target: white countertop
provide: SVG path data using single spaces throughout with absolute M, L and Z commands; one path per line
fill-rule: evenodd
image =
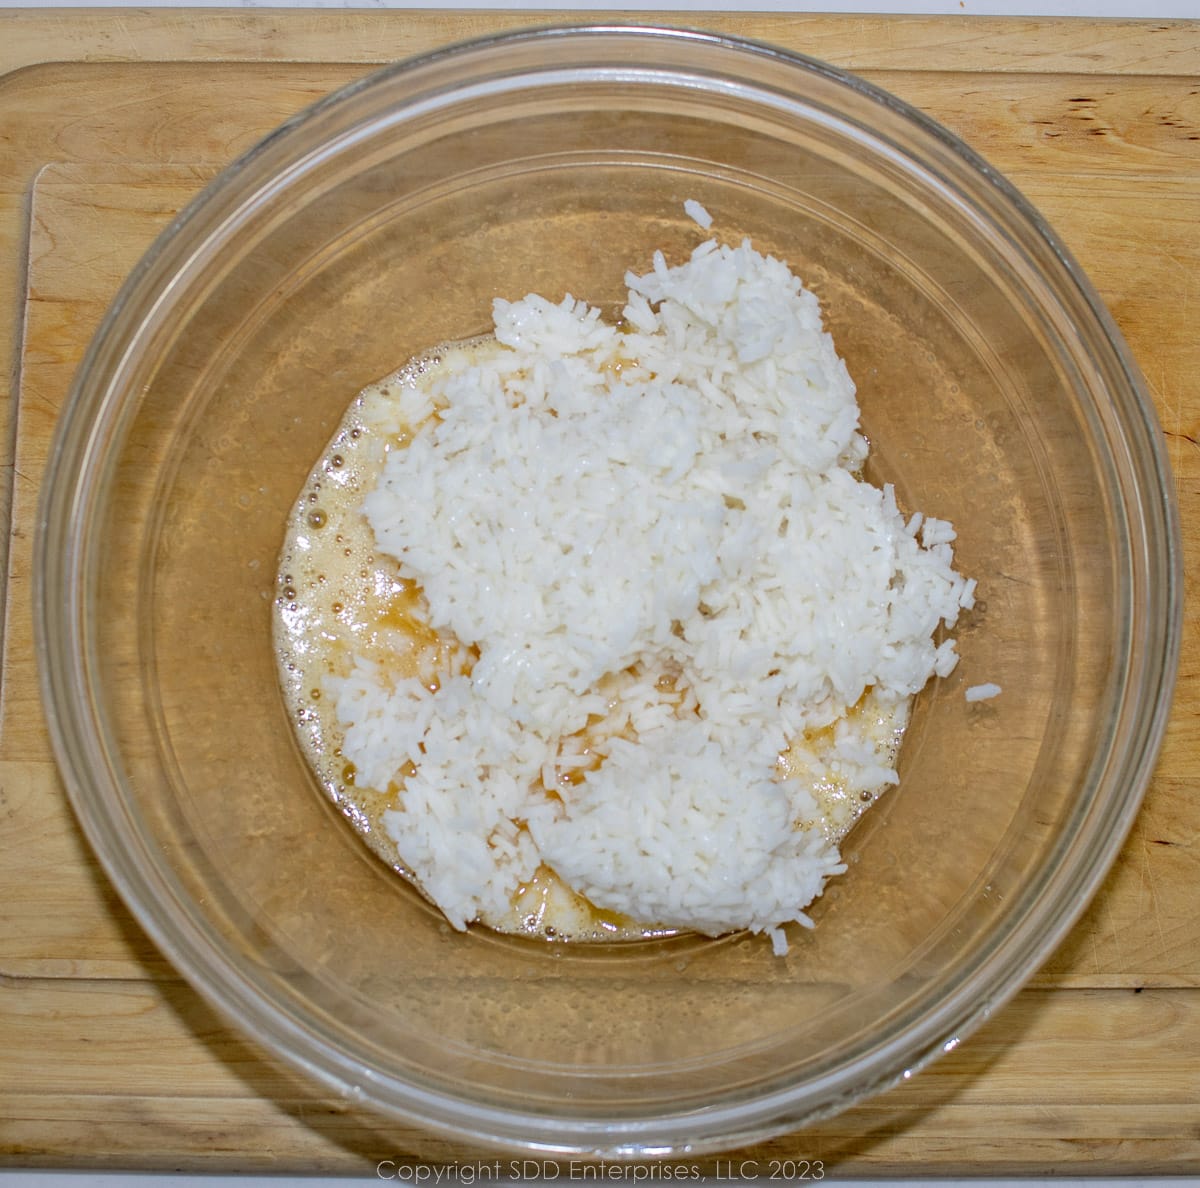
M 471 8 L 610 10 L 642 10 L 798 12 L 888 14 L 1097 17 L 1102 18 L 1200 19 L 1200 0 L 815 0 L 626 0 L 619 2 L 608 0 L 532 0 L 470 0 L 469 4 L 456 0 L 151 0 L 139 4 L 124 0 L 89 0 L 82 4 L 64 3 L 60 0 L 11 0 L 3 7 L 20 8 L 86 7 L 93 8 L 118 7 L 159 8 L 181 7 L 322 8 L 372 9 Z

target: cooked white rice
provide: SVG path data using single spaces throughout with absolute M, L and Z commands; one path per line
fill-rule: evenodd
M 991 682 L 968 687 L 965 691 L 965 700 L 970 703 L 993 699 L 1002 693 L 1001 686 Z
M 360 656 L 348 678 L 331 681 L 346 755 L 363 784 L 400 788 L 385 825 L 423 890 L 459 929 L 480 916 L 501 916 L 516 891 L 543 863 L 596 906 L 651 924 L 716 934 L 740 928 L 768 932 L 777 951 L 786 950 L 782 925 L 809 922 L 803 910 L 842 867 L 836 846 L 815 826 L 813 797 L 803 779 L 780 779 L 779 755 L 807 733 L 833 726 L 832 775 L 864 794 L 897 780 L 854 726 L 850 711 L 870 689 L 883 704 L 899 704 L 956 663 L 953 641 L 932 638 L 972 602 L 974 586 L 952 571 L 954 530 L 942 520 L 900 515 L 893 493 L 857 478 L 866 454 L 852 382 L 822 323 L 817 300 L 780 260 L 709 240 L 678 268 L 657 254 L 647 275 L 629 275 L 624 331 L 569 296 L 557 305 L 539 296 L 494 303 L 495 346 L 459 350 L 363 415 L 381 434 L 411 433 L 407 448 L 392 450 L 363 506 L 379 547 L 424 588 L 430 626 L 479 652 L 460 672 L 400 680 Z

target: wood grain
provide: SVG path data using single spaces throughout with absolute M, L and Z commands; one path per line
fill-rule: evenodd
M 230 1031 L 172 971 L 126 913 L 76 828 L 54 769 L 39 704 L 30 627 L 31 536 L 48 440 L 73 371 L 116 286 L 157 231 L 217 169 L 302 105 L 361 74 L 365 65 L 470 35 L 553 20 L 553 13 L 202 12 L 0 13 L 0 300 L 8 328 L 0 341 L 0 384 L 12 380 L 3 490 L 11 505 L 0 694 L 0 1160 L 18 1165 L 369 1172 L 379 1159 L 445 1161 L 482 1157 L 458 1143 L 378 1120 L 320 1093 Z M 1033 984 L 966 1043 L 910 1082 L 819 1127 L 734 1156 L 825 1159 L 839 1173 L 1177 1172 L 1200 1169 L 1200 1075 L 1191 1056 L 1200 1042 L 1200 923 L 1193 908 L 1200 870 L 1199 613 L 1189 598 L 1179 689 L 1160 763 L 1136 827 L 1100 895 Z M 1200 341 L 1194 331 L 1200 244 L 1200 23 L 1164 24 L 705 15 L 705 24 L 807 50 L 863 72 L 943 121 L 1010 177 L 1050 220 L 1093 279 L 1141 363 L 1167 435 L 1184 526 L 1187 594 L 1200 574 Z
M 1196 64 L 1195 21 L 1090 21 L 1044 19 L 840 16 L 768 13 L 581 11 L 566 8 L 558 10 L 287 12 L 205 9 L 165 11 L 74 11 L 68 21 L 55 14 L 0 12 L 0 72 L 51 61 L 122 61 L 347 62 L 373 64 L 399 59 L 471 37 L 542 25 L 628 23 L 685 26 L 755 38 L 856 71 L 879 69 L 1150 75 L 1195 74 Z
M 494 1159 L 496 1154 L 362 1113 L 309 1087 L 288 1070 L 262 1057 L 179 983 L 34 981 L 24 994 L 0 993 L 0 1029 L 6 1037 L 0 1072 L 12 1088 L 4 1097 L 3 1138 L 26 1165 L 61 1165 L 64 1149 L 85 1152 L 87 1165 L 258 1171 L 369 1174 L 379 1161 L 444 1163 Z M 1019 1174 L 1082 1169 L 1095 1176 L 1135 1168 L 1146 1174 L 1181 1172 L 1196 1167 L 1195 1103 L 1200 1092 L 1200 1073 L 1192 1055 L 1200 1041 L 1200 1020 L 1194 991 L 1028 991 L 964 1045 L 890 1093 L 801 1133 L 720 1156 L 722 1161 L 758 1161 L 764 1180 L 771 1159 L 823 1159 L 830 1178 L 907 1168 L 909 1172 Z M 718 1170 L 716 1157 L 679 1160 L 709 1176 Z M 137 1081 L 114 1081 L 113 1067 L 137 1068 Z

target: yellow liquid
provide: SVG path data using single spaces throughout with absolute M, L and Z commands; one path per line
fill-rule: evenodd
M 408 434 L 402 425 L 380 433 L 380 411 L 402 385 L 416 384 L 440 356 L 435 353 L 366 388 L 354 402 L 313 470 L 289 519 L 277 581 L 275 636 L 281 683 L 298 738 L 319 783 L 374 852 L 401 875 L 415 882 L 383 823 L 383 814 L 397 808 L 398 786 L 380 789 L 363 786 L 342 754 L 342 734 L 332 697 L 322 696 L 326 678 L 348 676 L 357 654 L 401 678 L 418 677 L 433 688 L 442 676 L 468 671 L 476 655 L 457 641 L 441 638 L 426 622 L 423 595 L 415 583 L 402 577 L 394 558 L 378 553 L 372 531 L 361 510 L 362 499 L 374 487 L 388 450 L 406 447 Z M 499 931 L 566 940 L 621 940 L 663 935 L 672 931 L 600 910 L 570 889 L 544 865 L 529 882 L 516 890 L 506 913 L 479 921 Z M 779 760 L 779 778 L 801 779 L 813 793 L 818 809 L 815 821 L 796 822 L 798 827 L 818 826 L 833 844 L 840 841 L 878 794 L 850 792 L 822 759 L 834 742 L 832 728 L 798 740 Z M 907 705 L 884 706 L 869 691 L 848 715 L 871 744 L 882 767 L 892 767 L 907 718 Z M 477 352 L 498 349 L 490 339 L 445 349 Z

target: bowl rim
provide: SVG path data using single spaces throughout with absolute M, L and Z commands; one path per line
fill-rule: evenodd
M 403 1116 L 448 1135 L 469 1136 L 516 1150 L 642 1158 L 717 1149 L 757 1140 L 827 1117 L 864 1096 L 906 1079 L 974 1030 L 1017 990 L 1060 942 L 1085 909 L 1120 850 L 1137 813 L 1165 732 L 1178 665 L 1183 613 L 1183 569 L 1178 506 L 1156 414 L 1140 372 L 1111 315 L 1064 244 L 1017 189 L 947 128 L 882 88 L 816 58 L 737 36 L 633 22 L 545 25 L 459 42 L 374 70 L 295 114 L 220 173 L 163 231 L 120 289 L 88 348 L 59 417 L 40 497 L 33 581 L 35 632 L 42 695 L 56 759 L 76 815 L 121 899 L 164 954 L 213 1005 L 243 1031 L 254 1020 L 254 1039 L 344 1097 Z M 84 617 L 88 550 L 76 527 L 86 520 L 87 481 L 95 485 L 96 460 L 120 419 L 96 423 L 108 391 L 95 377 L 118 374 L 137 344 L 121 323 L 124 311 L 171 276 L 189 235 L 209 218 L 213 204 L 233 192 L 262 163 L 330 113 L 340 112 L 363 94 L 426 75 L 432 103 L 448 103 L 455 89 L 435 90 L 439 72 L 518 46 L 565 44 L 584 53 L 612 39 L 624 44 L 687 43 L 729 67 L 749 57 L 828 80 L 893 113 L 988 187 L 993 200 L 1027 229 L 1055 261 L 1081 315 L 1093 320 L 1112 353 L 1107 365 L 1122 387 L 1124 428 L 1138 435 L 1143 457 L 1136 540 L 1157 545 L 1168 576 L 1163 588 L 1146 591 L 1156 602 L 1135 655 L 1144 711 L 1123 753 L 1124 793 L 1109 795 L 1102 839 L 1087 862 L 1068 853 L 1042 890 L 1055 911 L 1031 904 L 980 968 L 871 1061 L 873 1076 L 848 1088 L 837 1075 L 718 1108 L 661 1113 L 641 1121 L 538 1117 L 369 1077 L 335 1051 L 315 1049 L 311 1035 L 271 1004 L 174 908 L 171 884 L 148 876 L 153 863 L 130 861 L 128 831 L 118 830 L 120 807 L 96 781 L 116 779 L 78 691 L 96 666 Z

